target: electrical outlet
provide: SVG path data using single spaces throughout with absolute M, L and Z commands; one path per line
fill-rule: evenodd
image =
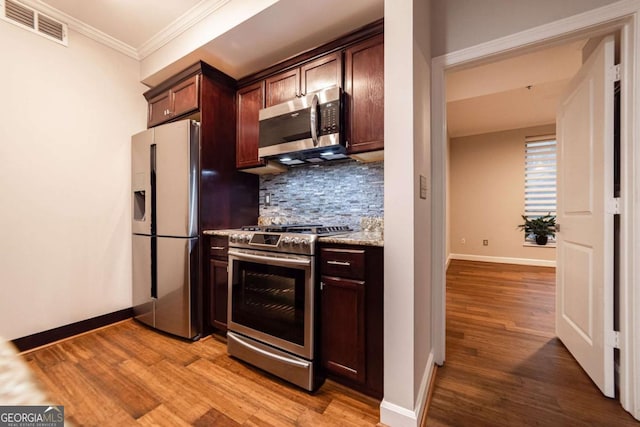
M 264 202 L 265 206 L 270 206 L 271 202 L 271 194 L 269 193 L 265 193 L 265 197 Z
M 466 245 L 466 240 L 465 238 L 461 238 L 460 243 L 464 245 L 465 243 Z
M 486 240 L 483 240 L 483 246 L 488 246 L 489 242 L 488 244 L 488 240 L 484 239 Z

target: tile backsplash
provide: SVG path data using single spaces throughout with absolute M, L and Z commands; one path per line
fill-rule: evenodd
M 353 160 L 347 160 L 310 166 L 291 168 L 286 173 L 264 175 L 260 176 L 260 215 L 262 221 L 270 222 L 271 217 L 277 221 L 282 218 L 291 223 L 319 223 L 325 225 L 348 225 L 358 231 L 361 227 L 361 217 L 383 217 L 384 162 L 360 163 Z M 268 206 L 265 202 L 266 194 L 269 194 L 270 202 Z

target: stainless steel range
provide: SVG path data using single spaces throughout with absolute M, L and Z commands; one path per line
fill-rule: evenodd
M 229 236 L 229 286 L 228 353 L 308 390 L 315 390 L 321 383 L 316 362 L 315 330 L 316 326 L 316 304 L 318 290 L 316 272 L 316 249 L 318 236 L 343 233 L 351 230 L 347 226 L 327 227 L 316 225 L 283 225 L 262 227 L 246 227 Z

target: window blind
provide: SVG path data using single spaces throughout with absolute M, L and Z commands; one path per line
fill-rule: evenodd
M 537 217 L 549 213 L 556 215 L 556 151 L 557 146 L 556 142 L 555 135 L 546 135 L 548 136 L 526 138 L 525 143 L 525 215 L 528 217 Z

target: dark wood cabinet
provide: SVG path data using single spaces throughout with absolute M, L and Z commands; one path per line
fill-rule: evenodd
M 301 95 L 305 95 L 317 91 L 334 87 L 342 87 L 342 52 L 336 52 L 307 63 L 301 66 L 300 70 L 301 80 Z
M 148 100 L 148 127 L 153 127 L 199 109 L 200 92 L 199 85 L 200 79 L 200 75 L 194 75 L 176 84 L 170 88 Z
M 267 78 L 265 82 L 266 88 L 266 108 L 295 98 L 300 95 L 300 68 L 294 68 Z
M 379 247 L 371 247 L 346 245 L 322 244 L 320 248 L 320 272 L 321 276 L 320 307 L 321 365 L 326 375 L 330 378 L 378 398 L 382 398 L 383 386 L 383 249 Z
M 220 236 L 211 236 L 209 239 L 209 272 L 208 281 L 209 303 L 209 318 L 210 326 L 225 333 L 227 329 L 228 283 L 228 260 L 227 256 L 228 248 L 228 238 Z
M 342 87 L 342 52 L 335 52 L 306 63 L 298 67 L 273 75 L 265 80 L 266 88 L 266 107 L 278 104 L 317 91 L 334 87 Z
M 364 358 L 365 354 L 365 309 L 364 305 L 365 287 L 365 282 L 327 276 L 323 276 L 321 284 L 321 326 L 322 330 L 321 339 L 322 365 L 325 370 L 352 380 L 364 383 L 366 378 Z
M 381 160 L 384 146 L 384 60 L 383 20 L 379 20 L 331 42 L 288 59 L 256 73 L 245 77 L 238 82 L 237 104 L 237 168 L 256 174 L 283 172 L 287 168 L 275 162 L 265 162 L 258 158 L 259 132 L 258 112 L 260 108 L 273 106 L 313 92 L 334 87 L 343 87 L 345 94 L 345 138 L 348 154 L 357 159 L 365 161 Z
M 359 153 L 384 149 L 384 42 L 383 35 L 379 35 L 345 49 L 345 114 L 346 136 L 348 153 Z
M 237 125 L 236 148 L 236 164 L 237 168 L 248 168 L 261 166 L 263 163 L 258 156 L 259 130 L 259 110 L 264 107 L 264 102 L 265 82 L 261 81 L 238 90 L 237 95 Z

